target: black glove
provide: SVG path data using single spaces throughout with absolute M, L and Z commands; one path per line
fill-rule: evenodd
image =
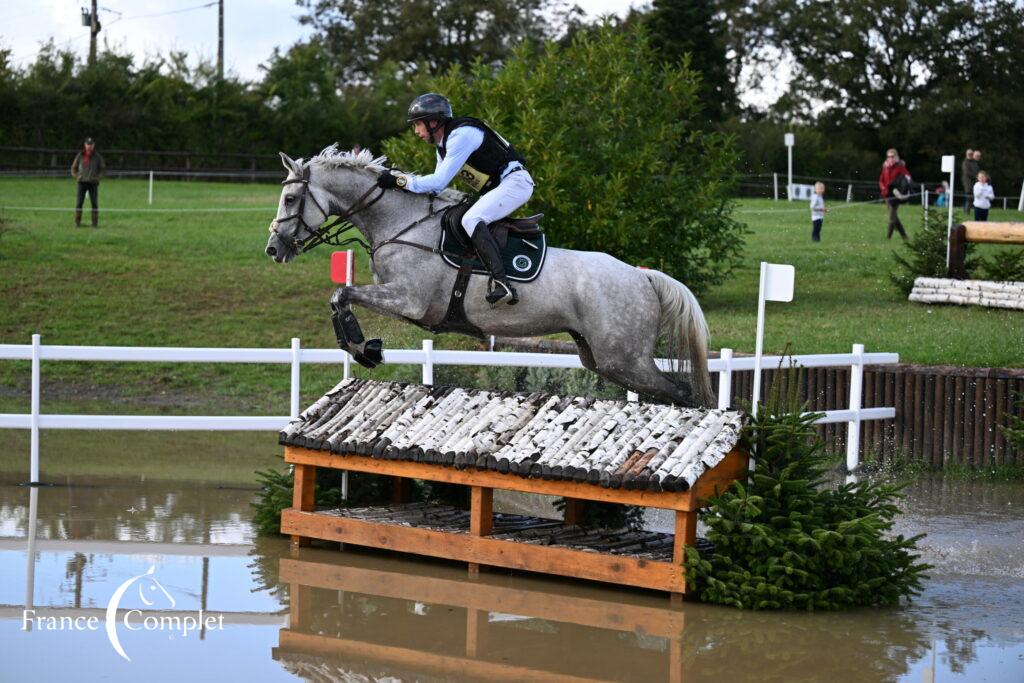
M 386 169 L 385 171 L 381 172 L 376 181 L 377 186 L 383 189 L 390 189 L 398 187 L 398 178 Z

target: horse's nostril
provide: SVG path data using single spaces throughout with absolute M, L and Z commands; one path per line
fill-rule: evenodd
M 277 252 L 276 248 L 271 246 L 266 247 L 266 254 L 271 257 L 275 257 Z

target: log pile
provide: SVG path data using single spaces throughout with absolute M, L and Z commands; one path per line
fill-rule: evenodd
M 655 561 L 672 561 L 674 535 L 659 532 L 621 528 L 616 529 L 606 528 L 589 529 L 555 520 L 514 514 L 494 513 L 491 538 L 534 545 L 552 546 L 584 551 L 626 556 Z M 370 522 L 420 528 L 458 534 L 469 534 L 469 512 L 447 505 L 432 503 L 410 503 L 383 507 L 341 508 L 330 510 L 317 510 L 318 514 L 355 519 Z M 710 547 L 704 539 L 698 539 L 697 547 L 703 552 Z
M 943 303 L 963 305 L 977 305 L 989 307 L 1024 310 L 1024 282 L 999 282 L 979 280 L 966 280 L 918 277 L 915 281 L 913 289 L 909 296 L 910 301 L 922 303 Z
M 613 488 L 659 491 L 687 491 L 704 472 L 716 466 L 737 444 L 745 416 L 740 412 L 689 408 L 582 397 L 483 391 L 357 379 L 344 380 L 282 430 L 279 443 L 340 454 L 433 463 L 460 468 L 472 467 L 553 480 L 570 480 Z

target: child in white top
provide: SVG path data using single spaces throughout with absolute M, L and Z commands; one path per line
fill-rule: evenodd
M 983 171 L 978 171 L 977 181 L 973 187 L 973 191 L 974 221 L 987 221 L 991 202 L 995 197 L 993 187 L 989 184 L 987 172 Z
M 825 214 L 828 210 L 825 206 L 824 200 L 825 186 L 823 182 L 817 182 L 815 185 L 815 194 L 811 197 L 810 204 L 812 224 L 812 241 L 819 242 L 821 230 Z

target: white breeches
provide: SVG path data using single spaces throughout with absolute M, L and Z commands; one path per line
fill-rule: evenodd
M 528 201 L 532 194 L 534 187 L 534 182 L 526 169 L 508 174 L 497 187 L 482 196 L 471 206 L 462 219 L 462 224 L 468 235 L 472 236 L 477 225 L 481 220 L 489 224 L 497 220 L 508 216 Z

